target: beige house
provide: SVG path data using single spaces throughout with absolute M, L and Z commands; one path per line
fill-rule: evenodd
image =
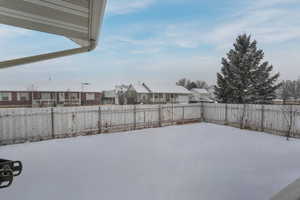
M 189 103 L 190 96 L 193 94 L 182 86 L 173 85 L 169 86 L 165 85 L 158 85 L 142 83 L 141 84 L 131 85 L 128 90 L 127 92 L 127 96 L 128 104 L 158 104 L 177 103 L 175 104 L 182 103 Z
M 151 96 L 150 92 L 147 88 L 144 83 L 142 84 L 134 84 L 136 85 L 131 84 L 128 89 L 127 92 L 127 96 L 126 94 L 127 99 L 127 103 L 130 104 L 151 104 Z
M 191 103 L 210 102 L 214 102 L 211 97 L 211 95 L 208 90 L 204 89 L 195 88 L 191 90 L 192 94 L 190 100 Z

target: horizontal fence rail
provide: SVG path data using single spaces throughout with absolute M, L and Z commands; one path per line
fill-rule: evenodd
M 0 109 L 0 145 L 26 142 L 27 141 L 37 141 L 57 138 L 74 137 L 74 136 L 114 132 L 159 127 L 177 124 L 181 124 L 201 121 L 234 126 L 241 128 L 263 131 L 290 137 L 300 137 L 300 106 L 282 105 L 252 105 L 230 104 L 217 104 L 203 103 L 201 104 L 184 104 L 162 105 L 150 105 L 98 106 L 76 107 L 38 108 L 8 108 Z

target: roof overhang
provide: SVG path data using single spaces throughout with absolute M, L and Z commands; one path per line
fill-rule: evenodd
M 81 46 L 75 49 L 68 50 L 47 54 L 12 60 L 8 61 L 0 62 L 0 68 L 4 68 L 13 66 L 23 64 L 59 57 L 90 51 L 94 49 L 97 46 L 100 28 L 102 24 L 104 14 L 106 5 L 106 0 L 0 0 L 0 23 L 47 33 L 64 36 Z

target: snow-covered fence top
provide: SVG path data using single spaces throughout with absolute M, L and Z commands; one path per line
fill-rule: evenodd
M 269 132 L 282 135 L 300 137 L 300 106 L 264 105 L 246 105 L 224 104 L 216 104 L 204 103 L 202 104 L 152 105 L 101 106 L 79 107 L 38 108 L 28 108 L 0 109 L 0 144 L 7 144 L 64 137 L 69 137 L 81 135 L 103 133 L 118 131 L 122 131 L 156 127 L 199 121 L 203 121 L 231 125 L 256 130 Z

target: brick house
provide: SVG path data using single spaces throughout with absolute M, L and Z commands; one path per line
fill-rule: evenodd
M 64 106 L 68 106 L 91 105 L 101 105 L 102 92 L 89 92 L 67 91 L 30 91 L 4 90 L 0 90 L 0 107 L 43 107 Z

